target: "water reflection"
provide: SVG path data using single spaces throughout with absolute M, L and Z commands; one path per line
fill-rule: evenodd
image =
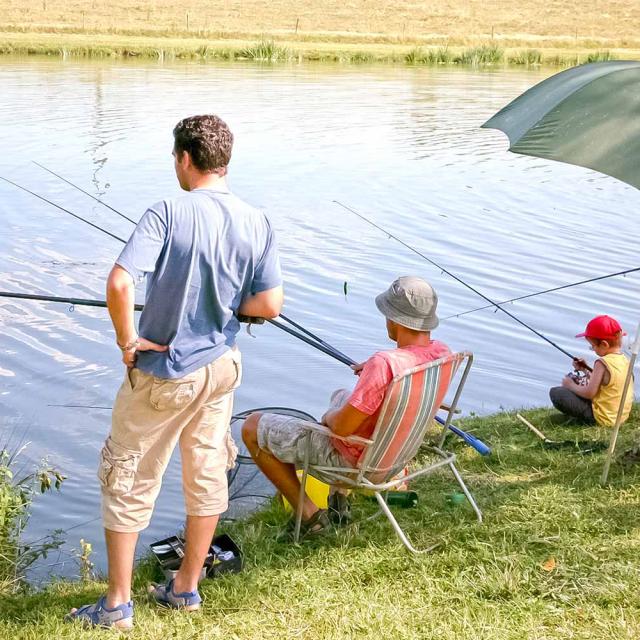
M 508 154 L 504 135 L 478 128 L 497 109 L 543 77 L 545 72 L 445 70 L 384 67 L 270 66 L 84 62 L 0 59 L 2 88 L 0 172 L 125 238 L 132 226 L 61 181 L 30 164 L 34 158 L 135 219 L 154 201 L 179 193 L 171 161 L 172 127 L 185 115 L 214 111 L 226 118 L 237 137 L 231 169 L 231 188 L 250 202 L 267 210 L 281 244 L 287 289 L 286 313 L 358 361 L 389 342 L 373 301 L 374 296 L 399 274 L 415 273 L 429 279 L 439 291 L 442 317 L 478 306 L 479 297 L 332 202 L 337 199 L 357 209 L 494 299 L 503 299 L 636 265 L 635 217 L 640 195 L 624 185 L 581 169 Z M 73 528 L 72 543 L 84 536 L 102 553 L 99 521 L 77 526 L 98 516 L 97 453 L 108 429 L 109 411 L 52 405 L 110 406 L 122 376 L 110 321 L 103 310 L 16 301 L 0 303 L 0 416 L 27 429 L 34 461 L 47 454 L 70 477 L 61 495 L 39 501 L 30 529 L 35 537 L 50 528 Z M 8 185 L 0 183 L 0 282 L 3 289 L 103 298 L 105 278 L 121 245 Z M 487 310 L 443 322 L 437 336 L 455 348 L 475 351 L 476 359 L 463 400 L 464 411 L 490 412 L 498 408 L 547 403 L 546 391 L 569 367 L 568 359 L 502 314 Z M 319 415 L 332 388 L 353 384 L 351 371 L 271 327 L 262 327 L 256 339 L 240 335 L 247 373 L 236 403 L 238 411 L 269 404 L 290 405 Z M 611 313 L 630 329 L 639 317 L 635 274 L 516 303 L 508 308 L 560 344 L 587 356 L 585 348 L 572 337 L 594 313 Z M 169 469 L 151 528 L 142 543 L 175 531 L 181 521 L 180 475 L 175 459 Z

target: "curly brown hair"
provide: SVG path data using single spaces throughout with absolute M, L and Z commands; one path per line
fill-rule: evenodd
M 210 173 L 222 168 L 226 168 L 230 161 L 233 143 L 233 135 L 225 122 L 216 115 L 200 115 L 185 118 L 178 123 L 173 130 L 174 140 L 174 152 L 180 157 L 184 151 L 188 152 L 195 167 L 203 173 Z

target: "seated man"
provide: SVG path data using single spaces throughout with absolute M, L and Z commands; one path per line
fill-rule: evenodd
M 344 437 L 354 435 L 368 438 L 372 435 L 387 388 L 394 377 L 408 369 L 449 355 L 450 351 L 445 344 L 431 339 L 430 332 L 438 326 L 436 292 L 427 282 L 417 277 L 400 277 L 387 290 L 376 297 L 376 306 L 385 317 L 388 337 L 397 344 L 395 349 L 377 352 L 363 364 L 353 366 L 360 378 L 353 391 L 339 390 L 332 395 L 331 406 L 321 420 L 335 435 Z M 297 505 L 301 486 L 295 470 L 303 464 L 308 430 L 304 429 L 305 421 L 295 417 L 276 414 L 253 413 L 247 419 L 242 428 L 243 439 L 255 463 L 292 505 Z M 312 430 L 310 434 L 311 442 L 310 464 L 327 466 L 356 467 L 363 452 L 363 446 L 346 442 Z M 329 515 L 304 496 L 302 535 L 320 534 L 330 527 Z M 343 496 L 332 493 L 328 506 L 340 514 Z

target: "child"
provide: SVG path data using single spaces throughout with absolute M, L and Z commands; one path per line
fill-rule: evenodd
M 575 337 L 585 337 L 598 357 L 594 364 L 593 371 L 583 379 L 584 384 L 580 384 L 572 374 L 565 376 L 561 386 L 550 388 L 550 399 L 555 408 L 567 415 L 581 419 L 589 423 L 596 423 L 601 426 L 614 426 L 617 416 L 629 363 L 627 357 L 621 353 L 622 336 L 626 335 L 617 321 L 610 316 L 602 315 L 594 318 L 588 323 L 585 331 Z M 633 402 L 633 381 L 627 391 L 622 417 L 622 423 L 628 418 Z M 574 359 L 574 368 L 579 372 L 588 372 L 587 363 L 582 359 Z

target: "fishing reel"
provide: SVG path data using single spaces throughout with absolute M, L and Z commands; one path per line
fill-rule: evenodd
M 566 375 L 579 386 L 585 386 L 588 384 L 590 375 L 589 372 L 583 371 L 573 370 Z

